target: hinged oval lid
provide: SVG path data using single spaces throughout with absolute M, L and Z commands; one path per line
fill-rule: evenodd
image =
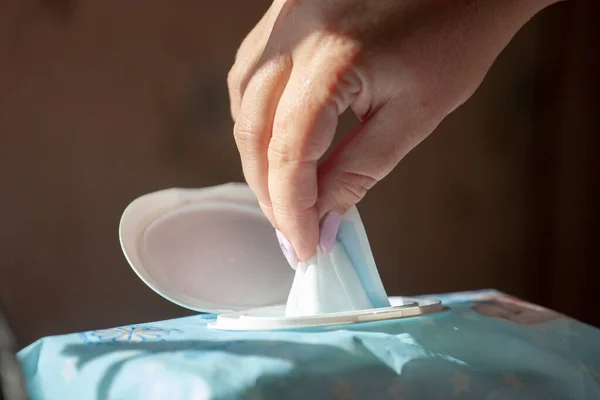
M 274 230 L 262 213 L 254 196 L 246 184 L 229 184 L 201 189 L 169 189 L 147 194 L 135 200 L 126 208 L 121 219 L 119 230 L 121 245 L 128 262 L 139 277 L 154 291 L 168 300 L 191 310 L 206 312 L 222 312 L 285 304 L 293 279 L 294 272 L 288 265 L 279 247 Z

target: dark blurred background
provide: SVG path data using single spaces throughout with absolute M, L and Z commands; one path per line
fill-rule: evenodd
M 225 80 L 239 42 L 267 8 L 268 0 L 216 2 L 184 0 L 0 0 L 0 304 L 22 346 L 45 335 L 180 316 L 189 313 L 154 294 L 132 273 L 119 248 L 117 230 L 120 213 L 131 200 L 148 192 L 175 186 L 198 187 L 243 180 L 233 139 Z M 597 246 L 600 217 L 600 175 L 598 113 L 600 28 L 598 2 L 573 0 L 548 8 L 523 28 L 502 54 L 473 98 L 445 121 L 433 135 L 408 156 L 388 178 L 376 186 L 360 206 L 378 265 L 389 295 L 409 295 L 494 287 L 595 324 L 600 324 L 597 283 L 591 276 L 599 264 Z M 355 122 L 344 118 L 341 134 Z

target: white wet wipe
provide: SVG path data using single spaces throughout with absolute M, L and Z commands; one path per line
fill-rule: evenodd
M 341 222 L 335 244 L 330 252 L 326 255 L 319 247 L 314 257 L 309 260 L 298 264 L 286 307 L 286 317 L 308 316 L 329 313 L 352 311 L 391 306 L 377 270 L 364 228 L 357 210 L 354 206 L 344 216 Z

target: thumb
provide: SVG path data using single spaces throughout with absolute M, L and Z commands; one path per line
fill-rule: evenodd
M 413 113 L 400 111 L 400 107 L 390 103 L 383 106 L 341 141 L 328 158 L 318 168 L 318 191 L 319 195 L 317 204 L 320 219 L 330 211 L 344 212 L 359 202 L 374 185 L 392 171 L 402 158 L 428 135 L 436 127 L 437 123 L 425 123 Z

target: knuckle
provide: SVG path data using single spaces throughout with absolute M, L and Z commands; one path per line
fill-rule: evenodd
M 333 51 L 335 52 L 335 56 L 341 60 L 343 64 L 349 65 L 355 62 L 357 58 L 359 58 L 363 51 L 363 44 L 358 40 L 353 38 L 346 34 L 330 34 L 325 37 L 326 40 L 325 45 Z
M 271 200 L 273 213 L 278 220 L 280 220 L 301 215 L 309 211 L 316 203 L 316 196 L 310 191 L 301 193 L 291 188 L 286 188 L 285 192 L 288 195 L 282 196 L 273 196 Z
M 256 148 L 259 141 L 259 135 L 257 130 L 251 128 L 248 124 L 243 122 L 245 119 L 241 118 L 234 126 L 234 137 L 237 145 L 240 150 L 251 150 Z
M 285 134 L 280 133 L 278 134 L 274 134 L 271 138 L 267 152 L 268 162 L 275 168 L 281 168 L 285 166 L 301 164 L 304 162 L 310 162 L 311 160 L 306 157 L 306 144 L 300 140 L 289 141 Z
M 336 178 L 336 185 L 338 188 L 337 192 L 339 197 L 338 201 L 343 204 L 357 204 L 378 181 L 377 179 L 369 175 L 344 171 L 341 171 Z
M 239 73 L 237 67 L 234 65 L 229 71 L 227 75 L 227 81 L 228 89 L 232 92 L 237 92 L 239 88 L 239 84 L 238 83 L 240 79 L 239 78 Z
M 363 84 L 362 76 L 358 71 L 358 58 L 361 51 L 360 46 L 357 42 L 342 35 L 319 31 L 314 33 L 310 44 L 306 45 L 309 50 L 297 56 L 301 62 L 307 63 L 315 71 L 321 72 L 312 76 L 315 79 L 307 79 L 306 84 L 311 97 L 320 103 L 332 103 L 337 105 L 340 113 L 351 104 L 361 91 Z
M 270 144 L 268 149 L 267 156 L 269 163 L 273 168 L 280 168 L 285 165 L 293 162 L 292 156 L 288 146 L 281 140 L 277 139 L 273 137 Z

